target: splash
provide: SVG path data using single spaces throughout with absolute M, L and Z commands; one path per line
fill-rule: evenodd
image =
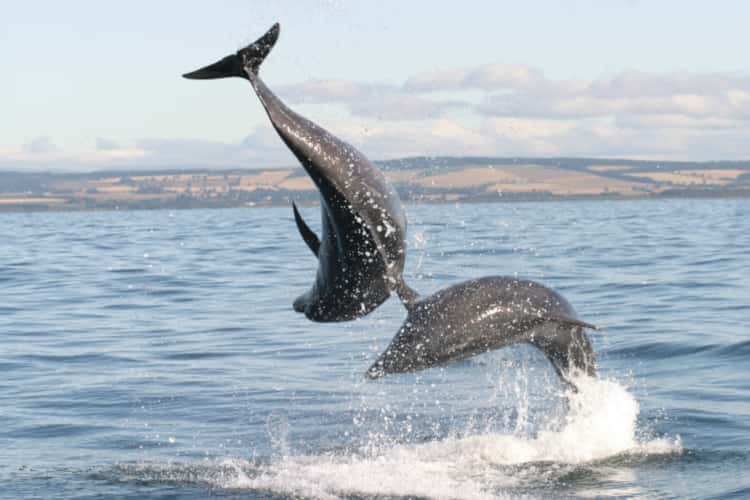
M 531 437 L 520 431 L 510 434 L 490 432 L 418 444 L 383 445 L 375 442 L 365 453 L 337 452 L 314 455 L 296 455 L 288 452 L 270 463 L 258 464 L 242 459 L 229 459 L 207 467 L 203 475 L 190 471 L 191 482 L 201 479 L 212 486 L 234 490 L 251 490 L 300 497 L 333 499 L 352 495 L 422 497 L 441 499 L 475 499 L 515 497 L 544 488 L 577 467 L 613 469 L 606 461 L 613 457 L 675 454 L 683 451 L 678 438 L 639 439 L 637 424 L 639 405 L 625 387 L 613 381 L 585 378 L 575 380 L 580 392 L 568 394 L 568 411 L 556 422 L 551 422 Z M 156 469 L 141 465 L 137 475 L 157 478 Z M 170 474 L 181 476 L 173 465 Z M 158 474 L 166 474 L 163 467 Z

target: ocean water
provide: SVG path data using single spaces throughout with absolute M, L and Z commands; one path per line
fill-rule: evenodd
M 576 308 L 581 318 L 602 327 L 592 335 L 601 378 L 581 381 L 578 394 L 567 393 L 544 358 L 532 348 L 519 345 L 441 368 L 368 382 L 363 373 L 396 332 L 405 315 L 396 297 L 361 321 L 336 324 L 314 324 L 292 311 L 291 302 L 311 284 L 317 264 L 296 232 L 291 209 L 264 209 L 2 214 L 0 222 L 0 498 L 372 498 L 749 498 L 750 486 L 750 199 L 613 201 L 422 206 L 407 206 L 410 223 L 406 280 L 424 294 L 471 277 L 506 274 L 534 278 L 560 291 Z M 305 208 L 306 219 L 317 221 L 317 208 Z

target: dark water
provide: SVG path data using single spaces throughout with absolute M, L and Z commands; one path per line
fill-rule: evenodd
M 452 498 L 539 497 L 748 498 L 750 489 L 750 200 L 676 200 L 410 207 L 408 280 L 423 293 L 474 276 L 514 273 L 539 280 L 563 292 L 584 319 L 604 327 L 593 336 L 603 380 L 588 382 L 568 401 L 548 363 L 529 347 L 510 348 L 440 369 L 373 382 L 363 380 L 364 371 L 397 330 L 405 314 L 395 298 L 364 320 L 343 324 L 313 324 L 291 311 L 291 301 L 311 283 L 316 265 L 286 209 L 22 214 L 0 215 L 0 496 L 11 498 L 203 498 L 209 495 L 233 498 Z

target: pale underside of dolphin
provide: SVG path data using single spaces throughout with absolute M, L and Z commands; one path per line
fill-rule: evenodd
M 277 40 L 280 29 L 277 23 L 266 34 L 245 48 L 215 63 L 182 76 L 192 79 L 207 79 L 239 77 L 249 80 L 278 135 L 300 162 L 319 190 L 321 202 L 321 236 L 317 236 L 307 225 L 294 206 L 295 221 L 304 240 L 318 259 L 318 269 L 313 287 L 294 301 L 294 309 L 314 321 L 346 321 L 366 315 L 385 301 L 393 290 L 409 294 L 401 279 L 405 256 L 406 221 L 398 194 L 382 173 L 362 153 L 309 120 L 289 109 L 266 85 L 258 75 L 259 67 Z

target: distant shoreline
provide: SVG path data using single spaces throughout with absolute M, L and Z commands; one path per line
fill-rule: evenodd
M 750 197 L 750 162 L 734 161 L 700 162 L 661 162 L 623 159 L 442 157 L 438 158 L 410 158 L 377 163 L 407 204 L 494 203 L 548 201 L 577 201 L 686 198 L 690 199 Z M 307 206 L 318 203 L 318 190 L 301 167 L 259 169 L 203 170 L 198 169 L 74 173 L 22 172 L 0 172 L 0 212 L 28 212 L 224 208 L 241 207 L 289 206 L 293 201 Z
M 741 199 L 750 198 L 750 189 L 741 191 L 724 191 L 708 193 L 662 194 L 643 196 L 583 196 L 509 197 L 492 199 L 431 200 L 425 201 L 413 200 L 403 201 L 405 205 L 418 206 L 422 205 L 483 204 L 544 203 L 564 202 L 569 203 L 592 201 L 612 201 L 617 202 L 674 200 L 691 199 L 697 200 L 734 199 Z M 67 205 L 22 205 L 6 206 L 0 205 L 0 214 L 45 213 L 66 213 L 134 211 L 177 210 L 181 211 L 196 210 L 212 210 L 242 208 L 248 209 L 283 208 L 291 206 L 291 202 L 287 204 L 282 203 L 266 204 L 259 203 L 230 205 L 212 204 L 186 206 L 165 204 L 156 206 L 143 206 L 136 204 L 126 204 L 108 207 L 83 207 Z M 320 203 L 313 201 L 297 201 L 298 206 L 317 207 Z

